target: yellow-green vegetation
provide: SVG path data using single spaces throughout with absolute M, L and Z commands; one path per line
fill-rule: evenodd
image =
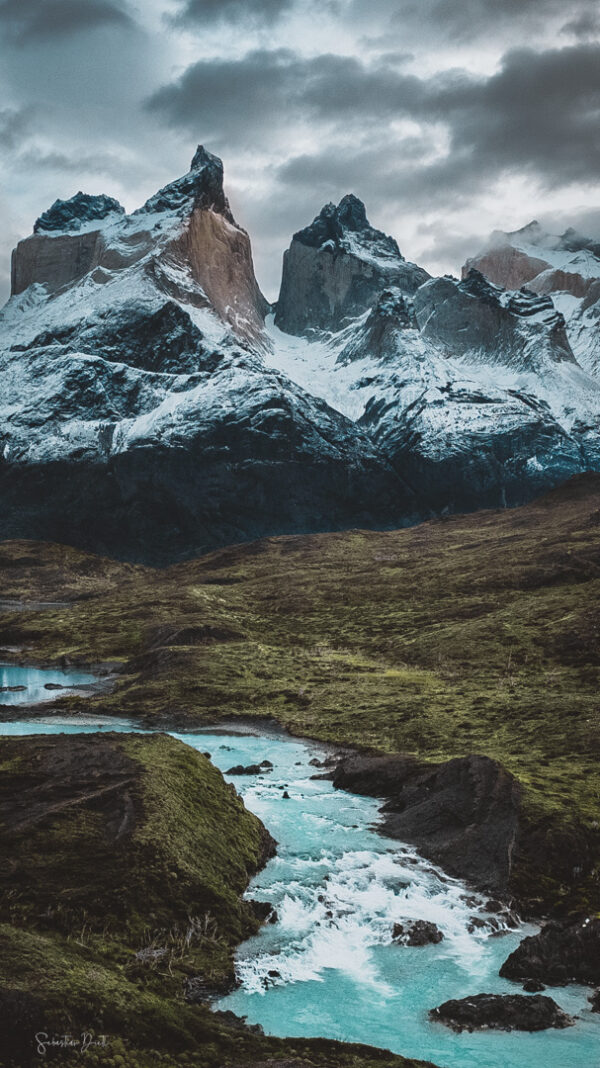
M 185 726 L 235 716 L 274 717 L 294 733 L 386 751 L 410 751 L 432 762 L 477 751 L 501 761 L 523 785 L 524 822 L 543 835 L 545 860 L 517 857 L 512 887 L 544 907 L 600 908 L 600 881 L 593 870 L 580 877 L 572 870 L 570 841 L 583 834 L 582 850 L 597 856 L 600 815 L 600 700 L 598 696 L 600 613 L 600 477 L 589 474 L 523 508 L 437 520 L 409 530 L 274 538 L 229 549 L 161 571 L 111 563 L 65 548 L 20 542 L 1 545 L 5 595 L 22 601 L 70 599 L 69 607 L 48 611 L 4 611 L 0 617 L 0 642 L 23 650 L 13 656 L 84 663 L 119 661 L 124 666 L 114 691 L 89 701 L 97 711 L 140 717 L 148 724 Z M 82 701 L 64 699 L 61 707 L 82 708 Z
M 82 1055 L 81 1045 L 65 1050 L 49 1048 L 43 1061 L 64 1065 L 82 1063 L 97 1068 L 143 1068 L 187 1066 L 191 1068 L 265 1068 L 398 1068 L 429 1068 L 424 1063 L 398 1057 L 384 1051 L 322 1040 L 273 1039 L 231 1024 L 204 1006 L 187 1004 L 168 982 L 155 979 L 153 986 L 99 948 L 82 945 L 76 941 L 0 924 L 0 1011 L 10 997 L 11 1019 L 3 1022 L 0 1065 L 21 1068 L 40 1061 L 36 1036 L 60 1039 L 65 1034 L 80 1044 L 85 1035 L 91 1043 Z
M 35 1036 L 93 1036 L 94 1043 L 85 1052 L 85 1064 L 145 1068 L 155 1064 L 204 1066 L 251 1065 L 270 1057 L 297 1055 L 307 1067 L 376 1065 L 409 1068 L 403 1059 L 330 1043 L 273 1041 L 211 1013 L 205 1004 L 191 1005 L 183 995 L 191 977 L 210 985 L 231 977 L 233 946 L 259 927 L 249 905 L 239 899 L 251 876 L 264 860 L 272 842 L 260 823 L 206 758 L 166 735 L 91 735 L 0 739 L 0 853 L 0 1064 L 22 1067 L 39 1059 Z M 71 1064 L 83 1055 L 77 1045 L 68 1051 L 49 1047 L 47 1060 Z
M 0 875 L 0 888 L 7 890 L 0 901 L 0 918 L 18 923 L 46 923 L 84 941 L 101 931 L 104 939 L 114 936 L 139 949 L 152 939 L 192 928 L 193 940 L 214 958 L 216 946 L 232 946 L 257 927 L 248 906 L 239 901 L 251 875 L 262 865 L 271 845 L 267 832 L 206 757 L 167 735 L 112 735 L 0 738 L 0 851 L 12 861 Z

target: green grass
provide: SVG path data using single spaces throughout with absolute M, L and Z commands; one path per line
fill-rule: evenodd
M 296 734 L 388 752 L 408 751 L 433 762 L 478 751 L 502 762 L 523 784 L 525 818 L 561 830 L 582 828 L 595 850 L 600 819 L 600 655 L 600 477 L 590 475 L 575 480 L 539 501 L 519 509 L 448 518 L 398 532 L 352 532 L 270 539 L 229 549 L 162 571 L 111 563 L 69 549 L 28 543 L 6 543 L 1 547 L 7 597 L 53 600 L 68 593 L 72 606 L 58 611 L 3 613 L 0 617 L 0 642 L 28 646 L 21 656 L 84 663 L 119 660 L 125 666 L 115 691 L 88 703 L 99 711 L 137 717 L 150 724 L 188 726 L 234 716 L 273 717 Z M 549 878 L 540 905 L 600 908 L 600 881 L 595 877 L 570 887 L 558 871 L 529 874 L 532 885 L 542 875 Z M 83 707 L 81 701 L 65 699 L 63 707 Z
M 33 1040 L 35 1033 L 106 1036 L 107 1046 L 86 1051 L 85 1064 L 107 1068 L 148 1068 L 157 1064 L 220 1068 L 297 1055 L 308 1068 L 357 1068 L 370 1065 L 410 1068 L 414 1063 L 386 1054 L 328 1042 L 268 1039 L 245 1030 L 233 1030 L 205 1005 L 191 1005 L 184 1000 L 184 983 L 193 976 L 214 984 L 233 976 L 232 953 L 237 942 L 257 930 L 259 925 L 241 895 L 264 858 L 266 834 L 261 824 L 207 759 L 169 736 L 104 735 L 8 738 L 0 740 L 0 974 L 0 1064 L 20 1068 L 39 1061 Z M 81 1052 L 47 1057 L 54 1063 L 75 1063 Z M 159 950 L 156 960 L 138 957 L 143 949 Z

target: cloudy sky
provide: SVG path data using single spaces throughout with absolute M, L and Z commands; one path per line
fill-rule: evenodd
M 365 201 L 371 222 L 396 237 L 404 254 L 436 273 L 455 272 L 493 228 L 514 229 L 537 217 L 557 230 L 572 224 L 597 235 L 600 231 L 600 14 L 595 0 L 183 0 L 0 0 L 0 284 L 2 300 L 8 293 L 10 249 L 31 230 L 34 219 L 57 197 L 67 198 L 78 190 L 111 193 L 131 211 L 157 188 L 187 170 L 197 142 L 224 158 L 227 188 L 236 218 L 251 232 L 258 278 L 269 297 L 276 297 L 282 254 L 293 231 L 309 222 L 325 202 L 352 191 Z

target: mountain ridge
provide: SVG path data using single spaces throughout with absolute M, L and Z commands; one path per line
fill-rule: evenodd
M 0 408 L 0 485 L 7 505 L 0 520 L 0 537 L 50 537 L 125 558 L 165 563 L 227 544 L 270 534 L 333 530 L 362 525 L 383 529 L 406 525 L 442 512 L 521 503 L 572 475 L 600 467 L 600 380 L 582 370 L 572 348 L 569 322 L 550 294 L 525 288 L 507 291 L 474 267 L 461 279 L 435 278 L 403 257 L 395 239 L 370 226 L 363 202 L 351 194 L 323 208 L 310 225 L 296 233 L 284 258 L 280 300 L 271 309 L 257 285 L 249 236 L 234 220 L 224 188 L 222 161 L 199 145 L 187 173 L 165 186 L 129 216 L 113 198 L 78 194 L 69 201 L 55 201 L 13 253 L 13 294 L 0 315 L 0 368 L 5 386 Z

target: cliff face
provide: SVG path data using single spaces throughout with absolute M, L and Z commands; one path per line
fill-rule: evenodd
M 224 322 L 228 323 L 239 337 L 259 337 L 268 307 L 255 278 L 249 237 L 245 231 L 235 225 L 225 215 L 195 207 L 185 222 L 182 232 L 167 245 L 159 263 L 189 269 L 192 277 L 206 296 L 208 302 Z M 185 302 L 185 292 L 178 288 L 173 294 Z
M 327 204 L 310 226 L 296 233 L 289 248 L 284 255 L 282 280 L 275 318 L 276 325 L 285 332 L 298 335 L 335 330 L 369 308 L 385 288 L 392 284 L 411 294 L 429 277 L 426 271 L 404 260 L 394 239 L 371 227 L 367 219 L 364 206 L 358 198 L 348 195 L 337 205 Z
M 82 234 L 62 234 L 55 236 L 36 234 L 18 243 L 12 255 L 11 276 L 11 295 L 18 295 L 33 284 L 43 284 L 51 294 L 82 279 L 99 264 L 104 250 L 101 231 L 93 230 Z
M 255 279 L 249 235 L 234 222 L 223 188 L 223 163 L 200 145 L 187 174 L 162 189 L 129 217 L 119 203 L 107 196 L 92 197 L 79 193 L 68 201 L 58 201 L 36 221 L 33 235 L 18 243 L 12 262 L 12 295 L 20 294 L 33 284 L 43 285 L 49 294 L 56 294 L 87 278 L 98 286 L 139 265 L 158 288 L 184 304 L 210 308 L 242 338 L 259 336 L 268 306 Z M 120 280 L 123 288 L 128 285 L 126 275 Z
M 478 355 L 488 363 L 498 363 L 529 371 L 541 369 L 547 360 L 575 362 L 566 332 L 564 316 L 557 312 L 550 297 L 535 295 L 527 289 L 510 292 L 489 283 L 478 270 L 472 268 L 461 282 L 445 278 L 433 279 L 421 288 L 415 296 L 414 306 L 418 325 L 425 336 L 446 347 L 453 356 Z

